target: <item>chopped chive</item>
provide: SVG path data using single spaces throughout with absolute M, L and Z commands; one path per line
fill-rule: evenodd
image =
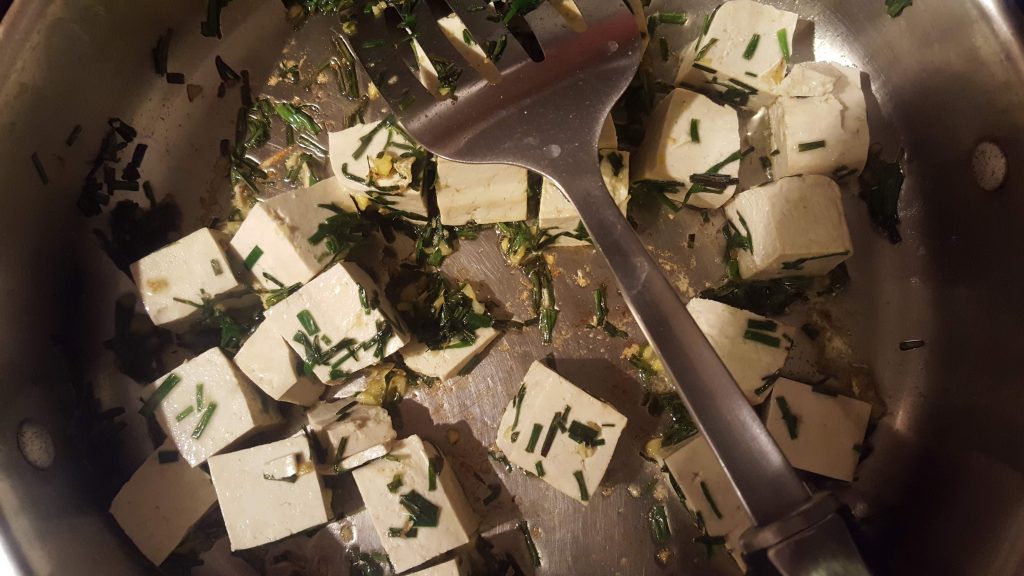
M 502 55 L 507 46 L 507 34 L 502 34 L 497 41 L 490 41 L 487 43 L 485 52 L 488 57 L 493 63 L 497 63 Z
M 538 460 L 535 465 L 536 472 L 538 477 L 544 477 L 546 473 L 542 461 Z
M 382 39 L 378 39 L 374 40 L 370 40 L 362 42 L 362 48 L 369 49 L 381 47 L 385 45 L 385 41 Z
M 798 144 L 798 152 L 805 152 L 823 148 L 827 147 L 826 146 L 826 141 L 820 140 L 816 141 Z
M 721 519 L 723 517 L 705 482 L 702 479 L 699 483 L 702 493 L 709 506 L 711 510 L 718 519 Z
M 66 146 L 71 147 L 78 138 L 82 131 L 82 125 L 77 123 L 69 134 L 66 139 Z
M 818 260 L 826 259 L 843 256 L 847 256 L 851 253 L 847 251 L 826 254 L 818 256 L 801 258 L 791 261 L 782 262 L 782 270 L 803 270 L 803 266 L 808 262 Z
M 181 382 L 181 378 L 176 374 L 172 373 L 160 384 L 154 392 L 145 402 L 139 412 L 146 417 L 152 415 L 154 411 L 159 404 L 171 391 L 177 384 Z
M 577 470 L 573 474 L 577 482 L 579 488 L 580 494 L 580 500 L 585 502 L 589 500 L 589 494 L 585 479 L 582 470 Z
M 31 159 L 35 169 L 41 181 L 45 185 L 49 183 L 49 179 L 38 153 L 34 152 L 31 155 Z
M 194 412 L 194 408 L 191 404 L 184 409 L 176 415 L 176 421 L 180 423 L 182 421 Z
M 371 314 L 371 308 L 368 300 L 366 291 L 364 287 L 360 285 L 358 291 L 358 295 L 361 307 L 363 308 L 365 314 Z
M 411 527 L 407 529 L 403 528 L 395 528 L 393 527 L 388 529 L 388 536 L 394 538 L 413 538 L 417 537 L 418 533 L 418 529 L 414 527 Z M 371 572 L 375 574 L 377 572 Z
M 531 453 L 535 451 L 537 443 L 539 440 L 540 435 L 543 430 L 543 426 L 540 424 L 534 424 L 531 433 L 530 438 L 526 447 L 526 452 Z
M 670 50 L 669 45 L 667 39 L 663 36 L 659 36 L 658 40 L 659 44 L 659 49 L 661 60 L 664 62 L 668 62 L 670 55 Z
M 410 515 L 413 525 L 417 527 L 436 527 L 438 524 L 440 511 L 438 507 L 427 499 L 414 490 L 400 497 L 400 503 Z
M 750 318 L 747 323 L 747 329 L 752 330 L 758 330 L 772 332 L 777 331 L 778 325 L 775 321 L 769 320 L 762 320 Z
M 430 458 L 428 461 L 428 491 L 434 491 L 437 489 L 437 479 L 444 467 L 444 458 L 438 455 Z
M 915 339 L 911 340 L 907 340 L 899 342 L 899 351 L 908 351 L 923 347 L 926 345 L 925 341 L 920 339 Z
M 777 30 L 777 37 L 780 49 L 784 60 L 787 65 L 790 62 L 791 56 L 787 30 L 785 28 Z
M 215 259 L 211 259 L 210 262 L 211 268 L 215 276 L 219 276 L 223 274 L 223 268 L 219 260 Z
M 297 319 L 307 334 L 311 336 L 318 334 L 320 329 L 312 314 L 308 309 L 304 309 L 297 314 Z
M 705 72 L 711 74 L 716 74 L 717 70 L 713 68 L 703 65 L 696 61 L 693 65 L 694 68 Z
M 658 22 L 665 24 L 684 25 L 687 20 L 686 14 L 674 12 L 662 12 L 658 14 Z
M 526 391 L 525 382 L 520 388 L 517 394 L 513 399 L 513 404 L 516 409 L 514 420 L 511 429 L 514 430 L 517 428 L 520 416 L 522 405 Z
M 524 536 L 531 560 L 532 566 L 539 567 L 541 564 L 541 558 L 537 548 L 527 521 L 523 520 L 517 523 L 517 527 Z
M 215 65 L 220 79 L 224 84 L 226 88 L 232 88 L 241 80 L 241 76 L 221 58 L 218 54 L 215 58 Z
M 600 431 L 595 429 L 576 420 L 574 420 L 570 425 L 568 429 L 568 437 L 575 442 L 591 447 L 599 446 L 605 444 L 604 440 L 598 438 Z
M 159 36 L 156 46 L 152 50 L 154 69 L 157 75 L 164 76 L 167 72 L 167 66 L 170 42 L 173 32 L 170 28 L 165 33 Z
M 648 515 L 651 524 L 652 534 L 657 544 L 665 544 L 671 535 L 666 510 L 663 504 L 656 504 Z
M 349 436 L 343 436 L 340 440 L 337 448 L 335 452 L 334 463 L 332 467 L 335 474 L 340 474 L 346 471 L 346 470 L 342 463 L 349 439 Z
M 201 411 L 204 409 L 204 383 L 198 383 L 196 387 L 196 410 Z
M 752 72 L 747 71 L 743 73 L 745 74 L 743 75 L 754 78 L 758 78 L 758 75 Z
M 185 75 L 182 73 L 174 72 L 170 72 L 165 75 L 166 83 L 180 85 L 185 83 Z
M 263 251 L 257 244 L 249 253 L 244 260 L 243 265 L 248 270 L 252 269 L 263 254 Z
M 798 427 L 799 419 L 791 412 L 788 402 L 784 396 L 774 397 L 780 410 L 781 416 L 786 426 L 790 439 L 796 439 L 798 436 Z
M 179 461 L 179 453 L 175 451 L 171 450 L 162 450 L 157 452 L 157 459 L 159 464 L 165 464 L 177 462 Z
M 755 33 L 750 39 L 743 54 L 743 58 L 750 61 L 755 54 L 758 47 L 761 36 Z
M 760 156 L 759 161 L 761 166 L 764 170 L 768 171 L 772 169 L 772 162 L 769 156 Z
M 203 412 L 199 421 L 193 431 L 191 435 L 193 439 L 199 439 L 205 430 L 218 404 L 210 402 Z
M 482 502 L 484 505 L 488 505 L 497 499 L 501 494 L 501 484 L 488 484 L 489 492 L 483 499 Z
M 396 493 L 404 484 L 402 474 L 395 474 L 391 482 L 389 482 L 386 486 L 390 493 Z
M 780 376 L 777 374 L 772 374 L 762 378 L 763 384 L 754 391 L 756 395 L 760 396 L 766 393 L 776 382 Z
M 695 62 L 698 62 L 704 59 L 704 58 L 712 47 L 718 42 L 718 38 L 711 38 L 698 52 L 695 58 Z M 713 73 L 716 71 L 712 70 L 710 71 Z
M 749 330 L 749 329 L 744 332 L 744 339 L 749 340 L 775 348 L 779 348 L 781 344 L 781 339 L 755 330 Z
M 541 451 L 542 457 L 547 457 L 556 436 L 562 416 L 561 412 L 556 412 L 553 417 L 548 429 Z
M 463 29 L 463 40 L 465 44 L 471 46 L 475 44 L 475 42 L 472 35 L 468 29 Z
M 700 122 L 698 118 L 692 118 L 690 124 L 690 138 L 692 142 L 697 143 L 701 142 L 699 130 L 699 126 Z

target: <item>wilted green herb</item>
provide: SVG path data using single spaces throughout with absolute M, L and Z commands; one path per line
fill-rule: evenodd
M 899 17 L 905 9 L 913 5 L 913 0 L 885 0 L 885 4 L 887 13 L 891 18 Z
M 882 149 L 880 145 L 872 145 L 866 165 L 859 178 L 860 190 L 860 197 L 868 206 L 870 219 L 875 226 L 884 233 L 891 243 L 896 244 L 903 240 L 899 229 L 900 221 L 898 210 L 899 200 L 904 181 L 904 173 L 901 163 L 902 151 L 895 162 L 888 162 L 882 158 Z

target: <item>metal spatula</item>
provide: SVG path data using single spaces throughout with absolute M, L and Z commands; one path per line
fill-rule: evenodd
M 543 1 L 524 17 L 544 56 L 527 53 L 492 7 L 482 0 L 406 1 L 401 4 L 368 3 L 355 6 L 358 35 L 347 41 L 408 132 L 430 151 L 451 160 L 472 163 L 511 163 L 539 172 L 557 183 L 576 207 L 595 245 L 608 261 L 627 304 L 732 481 L 757 527 L 746 534 L 743 547 L 750 553 L 762 552 L 785 574 L 867 574 L 863 564 L 830 498 L 812 497 L 791 468 L 726 369 L 607 192 L 599 169 L 597 145 L 601 124 L 637 70 L 641 55 L 639 32 L 629 9 L 618 0 L 575 0 L 586 26 L 584 31 L 574 31 L 552 5 Z M 501 77 L 492 85 L 467 66 L 454 87 L 454 98 L 439 98 L 422 87 L 413 64 L 409 31 L 430 58 L 451 63 L 466 63 L 435 23 L 450 8 L 469 30 L 468 38 L 488 50 Z

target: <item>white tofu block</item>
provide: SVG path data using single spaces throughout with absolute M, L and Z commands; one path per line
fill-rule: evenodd
M 687 303 L 687 309 L 751 404 L 758 405 L 767 398 L 766 378 L 773 375 L 783 367 L 790 349 L 794 330 L 790 327 L 758 315 L 711 300 L 696 298 Z
M 345 399 L 338 402 L 324 404 L 314 410 L 307 412 L 307 417 L 314 432 L 332 459 L 332 465 L 340 465 L 340 470 L 352 470 L 374 459 L 382 457 L 390 451 L 397 436 L 388 411 L 380 407 L 357 404 L 350 404 L 355 400 Z M 323 418 L 326 412 L 330 414 L 328 419 Z M 343 448 L 338 455 L 339 447 Z
M 490 82 L 495 83 L 500 79 L 500 74 L 484 51 L 482 46 L 473 38 L 468 29 L 456 14 L 452 13 L 442 18 L 437 21 L 442 32 L 451 43 L 459 54 L 482 76 Z M 466 40 L 467 36 L 472 42 L 467 44 Z
M 585 504 L 597 493 L 627 419 L 610 405 L 591 396 L 536 360 L 525 374 L 522 386 L 507 408 L 498 426 L 496 445 L 512 463 L 539 477 L 561 492 Z
M 751 239 L 752 251 L 738 250 L 736 254 L 740 275 L 745 279 L 764 279 L 788 276 L 817 276 L 826 274 L 853 254 L 853 246 L 845 218 L 840 189 L 833 180 L 824 176 L 814 175 L 787 178 L 742 192 L 725 207 L 726 216 L 739 233 Z
M 611 115 L 609 114 L 605 119 L 599 134 L 598 146 L 599 150 L 617 150 L 618 146 L 617 131 Z
M 780 377 L 774 385 L 766 421 L 767 428 L 786 457 L 795 468 L 846 481 L 852 481 L 870 416 L 871 404 L 851 398 L 818 393 L 810 386 Z M 787 416 L 795 419 L 787 423 Z M 781 409 L 784 402 L 787 410 Z
M 274 400 L 306 406 L 316 403 L 324 388 L 323 384 L 304 374 L 302 360 L 272 325 L 266 321 L 261 323 L 243 345 L 235 357 L 235 363 L 244 374 L 265 393 Z
M 329 152 L 332 169 L 342 187 L 381 206 L 418 215 L 427 215 L 426 201 L 421 190 L 412 189 L 414 157 L 405 153 L 418 144 L 408 139 L 403 131 L 396 126 L 379 121 L 367 124 L 360 124 L 329 135 Z
M 190 467 L 187 462 L 179 458 L 173 442 L 167 439 L 159 449 L 149 456 L 117 494 L 111 504 L 110 512 L 142 553 L 155 565 L 159 566 L 179 544 L 197 521 L 211 509 L 217 499 L 209 476 L 201 470 Z M 174 459 L 161 464 L 160 459 L 165 456 Z
M 673 199 L 695 207 L 712 209 L 720 207 L 734 194 L 736 185 L 728 185 L 721 192 L 711 191 L 700 192 L 703 188 L 693 186 L 692 175 L 712 172 L 738 179 L 741 145 L 738 115 L 733 109 L 716 104 L 703 95 L 683 89 L 675 89 L 655 106 L 646 134 L 639 150 L 633 157 L 630 177 L 633 182 L 644 180 L 679 182 L 678 191 L 669 195 Z
M 343 378 L 359 369 L 376 363 L 399 349 L 409 341 L 405 327 L 384 295 L 366 273 L 355 264 L 342 262 L 334 265 L 290 296 L 266 311 L 266 320 L 303 360 L 314 364 L 313 373 L 324 383 Z M 316 349 L 319 358 L 311 358 L 303 342 L 307 342 Z
M 469 572 L 466 563 L 462 562 L 457 558 L 455 558 L 428 568 L 408 573 L 404 576 L 468 576 Z
M 223 247 L 227 239 L 220 233 L 206 228 L 202 228 L 154 252 L 131 265 L 131 273 L 141 296 L 142 302 L 154 324 L 178 331 L 184 331 L 199 315 L 197 307 L 177 299 L 200 303 L 204 297 L 219 299 L 240 291 L 243 287 L 235 278 Z
M 297 436 L 275 442 L 213 457 L 209 462 L 210 469 L 232 550 L 246 549 L 276 541 L 291 535 L 327 522 L 331 519 L 330 492 L 325 490 L 321 479 L 315 470 L 308 441 L 304 436 Z M 284 458 L 295 457 L 298 464 L 297 475 L 286 479 L 272 479 L 267 477 L 267 464 Z
M 753 109 L 769 104 L 779 90 L 779 86 L 786 74 L 788 57 L 783 51 L 783 41 L 779 38 L 784 34 L 786 49 L 791 55 L 798 17 L 795 13 L 783 11 L 770 6 L 749 0 L 731 0 L 721 5 L 713 15 L 706 32 L 682 53 L 675 84 L 684 83 L 720 93 L 728 86 L 751 93 L 747 106 Z
M 174 442 L 181 455 L 193 468 L 240 440 L 281 420 L 273 405 L 266 406 L 251 382 L 219 348 L 212 348 L 191 360 L 187 360 L 152 385 L 157 391 L 162 386 L 173 384 L 170 390 L 156 406 L 154 414 L 162 429 Z
M 396 442 L 388 458 L 380 459 L 355 470 L 353 476 L 375 529 L 396 572 L 403 572 L 420 565 L 450 550 L 469 543 L 476 532 L 479 521 L 474 514 L 450 465 L 434 447 L 414 435 Z M 417 502 L 421 497 L 437 508 L 436 525 L 413 526 L 411 513 L 401 502 L 408 501 Z M 430 477 L 436 479 L 431 490 Z M 417 530 L 413 538 L 411 528 Z
M 865 99 L 859 70 L 828 63 L 805 63 L 794 66 L 793 71 L 781 84 L 783 94 L 769 108 L 773 150 L 780 152 L 772 158 L 774 176 L 778 178 L 800 174 L 850 175 L 863 169 L 867 159 L 870 142 Z
M 337 178 L 333 177 L 319 182 L 308 188 L 293 190 L 276 196 L 253 207 L 232 239 L 230 245 L 235 257 L 249 269 L 260 286 L 267 289 L 280 288 L 266 276 L 271 276 L 285 286 L 307 282 L 319 273 L 335 256 L 322 241 L 314 246 L 310 241 L 320 224 L 335 213 L 319 205 L 332 204 L 347 212 L 356 212 L 356 207 L 352 197 L 353 193 L 342 186 Z
M 580 231 L 581 221 L 577 210 L 556 184 L 545 177 L 542 186 L 538 217 L 539 226 L 543 229 L 548 229 L 550 234 L 567 233 L 576 233 Z M 629 153 L 615 150 L 600 150 L 599 155 L 601 173 L 608 191 L 620 212 L 625 216 L 628 205 L 629 183 Z M 561 235 L 551 246 L 592 246 L 589 242 Z
M 442 223 L 446 225 L 462 225 L 472 222 L 484 224 L 525 220 L 527 216 L 528 189 L 526 168 L 504 164 L 473 164 L 459 163 L 437 157 L 437 172 L 436 199 Z
M 740 533 L 750 527 L 752 523 L 730 481 L 707 441 L 699 434 L 684 442 L 682 446 L 665 458 L 665 464 L 683 493 L 686 506 L 703 521 L 707 534 L 711 536 L 723 536 Z
M 436 350 L 429 349 L 425 344 L 417 341 L 412 342 L 402 349 L 401 353 L 407 367 L 419 374 L 446 380 L 453 377 L 489 345 L 499 334 L 498 330 L 488 327 L 477 329 L 475 342 L 469 346 Z

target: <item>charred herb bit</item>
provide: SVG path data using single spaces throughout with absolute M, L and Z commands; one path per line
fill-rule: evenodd
M 176 373 L 170 373 L 161 383 L 152 394 L 144 403 L 138 412 L 145 417 L 152 415 L 157 407 L 176 386 L 181 382 L 181 378 Z
M 693 539 L 694 543 L 705 545 L 707 557 L 711 559 L 715 547 L 724 547 L 726 543 L 726 540 L 724 536 L 711 536 L 706 534 L 706 533 Z
M 67 137 L 65 141 L 66 147 L 71 147 L 77 140 L 81 133 L 83 128 L 81 124 L 76 124 L 71 131 Z
M 664 504 L 656 504 L 648 515 L 654 540 L 658 544 L 665 544 L 671 536 L 671 532 L 668 522 L 666 510 Z
M 512 472 L 513 468 L 512 464 L 504 454 L 498 451 L 492 449 L 488 451 L 488 455 L 500 465 L 509 473 Z
M 781 416 L 786 426 L 790 439 L 796 439 L 798 436 L 798 427 L 799 421 L 798 417 L 794 415 L 790 409 L 788 402 L 784 396 L 775 396 L 774 398 L 779 408 Z
M 210 402 L 202 413 L 199 421 L 190 436 L 194 439 L 198 439 L 201 437 L 209 423 L 217 407 L 216 403 Z
M 781 376 L 777 373 L 772 374 L 762 378 L 762 385 L 760 386 L 754 391 L 757 396 L 761 396 L 768 392 L 772 388 L 776 382 Z
M 691 174 L 690 181 L 694 184 L 698 185 L 702 188 L 699 192 L 724 192 L 729 186 L 733 186 L 739 183 L 739 179 L 735 177 L 725 174 L 711 173 L 704 173 L 702 174 Z
M 580 500 L 584 502 L 588 501 L 590 498 L 589 492 L 583 472 L 580 470 L 576 470 L 573 474 L 577 482 L 580 493 Z
M 541 558 L 529 526 L 527 520 L 522 520 L 516 523 L 517 529 L 523 534 L 531 560 L 532 565 L 536 567 L 541 566 Z M 538 474 L 542 476 L 544 474 Z
M 224 84 L 226 88 L 232 88 L 238 84 L 241 80 L 241 76 L 230 66 L 224 61 L 220 55 L 216 55 L 215 58 L 215 64 L 219 78 Z
M 157 454 L 157 459 L 159 464 L 165 464 L 174 463 L 179 461 L 179 453 L 173 450 L 160 450 Z
M 813 282 L 811 278 L 796 276 L 770 280 L 748 281 L 733 279 L 719 287 L 704 290 L 698 296 L 717 301 L 735 307 L 748 310 L 762 316 L 774 316 L 782 314 L 794 303 L 806 299 Z
M 908 351 L 920 348 L 926 345 L 925 341 L 920 339 L 914 339 L 910 340 L 904 340 L 899 343 L 899 351 Z
M 782 270 L 803 270 L 803 267 L 807 262 L 838 257 L 848 256 L 850 254 L 849 250 L 817 256 L 801 258 L 791 261 L 782 262 Z
M 173 34 L 173 29 L 167 29 L 166 32 L 158 37 L 157 42 L 152 51 L 153 60 L 155 73 L 160 76 L 166 75 L 168 71 L 167 67 L 169 55 L 169 49 L 171 38 Z
M 761 36 L 755 33 L 750 39 L 744 51 L 743 56 L 744 60 L 751 60 L 755 54 L 757 50 Z
M 867 163 L 859 178 L 860 198 L 867 203 L 870 218 L 875 227 L 882 231 L 893 245 L 903 241 L 899 230 L 900 220 L 898 210 L 899 200 L 904 181 L 904 173 L 901 162 L 904 153 L 900 152 L 896 161 L 890 162 L 883 159 L 881 146 L 876 144 L 870 147 Z
M 905 9 L 913 5 L 913 0 L 885 0 L 885 4 L 887 13 L 891 18 L 896 18 L 900 16 Z
M 438 524 L 440 512 L 438 507 L 416 491 L 412 490 L 400 497 L 399 501 L 402 506 L 410 515 L 410 519 L 414 527 L 436 527 Z
M 723 517 L 720 510 L 712 496 L 708 487 L 702 479 L 699 483 L 701 491 L 713 514 L 719 519 Z
M 175 72 L 170 72 L 165 75 L 165 79 L 168 84 L 180 85 L 185 84 L 186 77 L 183 73 Z
M 386 556 L 378 554 L 371 554 L 362 552 L 356 547 L 349 555 L 352 571 L 360 576 L 385 576 L 385 566 L 389 564 Z
M 622 154 L 616 151 L 606 153 L 605 157 L 612 169 L 612 175 L 618 177 L 625 165 L 624 162 L 624 158 Z
M 784 28 L 778 30 L 776 35 L 782 56 L 785 63 L 789 64 L 791 57 L 790 47 L 787 30 Z
M 37 152 L 33 152 L 31 155 L 31 160 L 36 171 L 42 183 L 46 186 L 49 182 L 49 179 L 45 169 L 39 156 Z
M 221 10 L 232 0 L 208 0 L 207 5 L 207 17 L 201 24 L 200 32 L 203 36 L 210 37 L 222 38 L 221 25 Z

